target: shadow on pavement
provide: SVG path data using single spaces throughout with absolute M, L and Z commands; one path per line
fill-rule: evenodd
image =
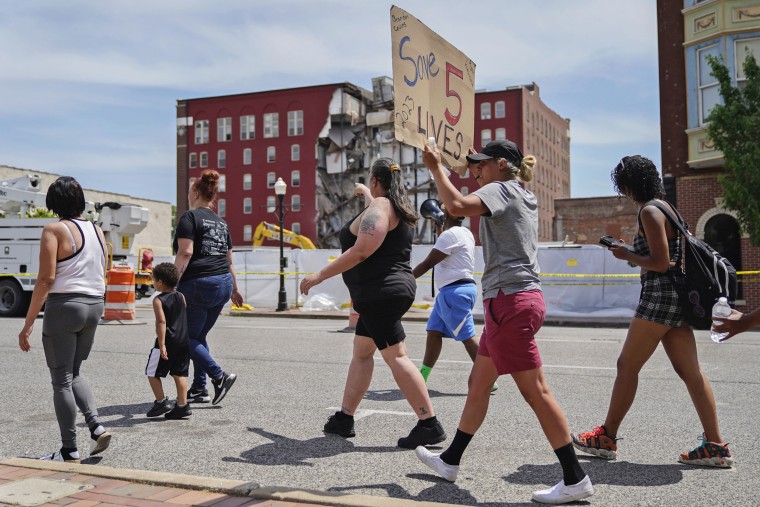
M 107 421 L 102 424 L 108 428 L 117 427 L 132 427 L 140 424 L 153 423 L 157 421 L 164 421 L 164 417 L 148 418 L 146 415 L 152 406 L 152 403 L 145 403 L 126 405 L 116 405 L 97 408 L 100 417 L 113 416 L 121 416 L 121 418 Z M 83 422 L 77 426 L 87 426 Z
M 397 389 L 391 390 L 375 390 L 377 391 L 368 390 L 364 397 L 365 400 L 373 401 L 386 402 L 399 401 L 405 399 L 401 391 Z M 465 397 L 467 396 L 466 392 L 462 393 L 445 393 L 431 389 L 428 389 L 428 391 L 430 398 L 445 397 Z
M 442 502 L 482 507 L 515 507 L 536 505 L 529 501 L 514 503 L 498 502 L 478 503 L 476 499 L 470 492 L 432 474 L 418 474 L 407 474 L 407 477 L 433 483 L 433 485 L 423 490 L 417 495 L 412 495 L 403 488 L 397 484 L 374 484 L 343 487 L 332 487 L 327 491 L 338 492 L 373 490 L 384 490 L 388 497 L 409 500 L 431 502 Z
M 620 486 L 642 486 L 653 487 L 675 484 L 683 480 L 683 471 L 694 467 L 678 463 L 664 465 L 640 464 L 623 461 L 609 461 L 591 458 L 587 460 L 581 460 L 583 467 L 595 485 L 606 484 Z M 522 465 L 513 473 L 502 478 L 506 481 L 511 483 L 552 486 L 562 479 L 562 471 L 559 463 L 547 465 Z
M 272 441 L 271 443 L 263 444 L 241 453 L 239 457 L 226 457 L 221 460 L 225 462 L 274 466 L 278 465 L 315 466 L 306 460 L 331 457 L 350 452 L 404 452 L 405 450 L 394 446 L 378 447 L 357 447 L 350 440 L 332 435 L 303 440 L 294 439 L 258 428 L 249 427 L 248 430 Z

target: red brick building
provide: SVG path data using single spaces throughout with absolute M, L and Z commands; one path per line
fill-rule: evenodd
M 637 229 L 637 205 L 627 198 L 611 197 L 602 197 L 559 199 L 554 201 L 555 213 L 555 219 L 556 241 L 566 241 L 579 244 L 597 244 L 600 237 L 607 235 L 622 239 L 630 244 Z
M 715 149 L 707 135 L 707 114 L 720 99 L 717 81 L 710 73 L 707 56 L 722 57 L 736 83 L 744 78 L 741 68 L 747 49 L 760 59 L 760 6 L 733 0 L 657 0 L 659 57 L 662 170 L 669 199 L 676 204 L 696 236 L 704 239 L 732 262 L 738 271 L 752 271 L 760 269 L 760 248 L 750 246 L 748 235 L 741 231 L 733 211 L 723 208 L 721 187 L 717 179 L 723 172 L 723 155 Z M 760 304 L 760 280 L 756 276 L 740 276 L 740 301 L 736 302 L 740 310 L 754 309 Z

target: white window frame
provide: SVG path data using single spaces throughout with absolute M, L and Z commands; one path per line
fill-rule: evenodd
M 243 190 L 251 190 L 252 188 L 252 174 L 248 173 L 244 173 L 246 174 L 243 174 Z
M 295 170 L 291 171 L 291 187 L 300 187 L 300 183 L 301 179 L 300 174 L 300 170 Z
M 274 163 L 276 160 L 276 150 L 275 146 L 268 146 L 267 149 L 267 162 L 270 163 Z
M 288 136 L 298 136 L 303 135 L 304 131 L 304 114 L 303 110 L 297 110 L 293 111 L 288 111 Z
M 296 234 L 300 235 L 301 231 L 301 226 L 300 222 L 293 222 L 291 225 L 291 231 Z
M 218 192 L 226 192 L 226 175 L 220 173 L 219 177 L 218 188 Z
M 496 130 L 495 128 L 494 140 L 506 140 L 506 129 L 504 128 L 497 128 Z
M 267 188 L 270 189 L 274 188 L 274 185 L 276 181 L 276 176 L 275 172 L 268 172 L 267 175 Z
M 195 122 L 194 135 L 194 144 L 198 145 L 201 144 L 207 144 L 209 141 L 209 120 L 198 120 Z
M 483 120 L 487 120 L 491 119 L 491 103 L 489 102 L 482 102 L 480 108 L 480 118 Z
M 505 102 L 503 101 L 496 101 L 494 105 L 494 118 L 505 118 L 506 114 L 505 107 Z
M 486 147 L 484 146 L 493 140 L 491 133 L 491 129 L 482 129 L 481 132 L 480 139 L 481 143 L 481 147 Z
M 737 85 L 740 85 L 747 80 L 745 73 L 744 75 L 743 65 L 746 58 L 746 53 L 745 49 L 749 46 L 751 52 L 757 61 L 760 61 L 760 38 L 756 37 L 750 37 L 752 38 L 736 39 L 735 42 L 735 55 L 736 79 Z
M 247 242 L 251 242 L 252 240 L 253 234 L 253 230 L 252 225 L 248 224 L 245 224 L 243 230 L 243 241 Z
M 301 202 L 300 195 L 298 194 L 292 194 L 291 197 L 291 203 L 290 210 L 293 211 L 300 211 L 301 209 Z
M 232 140 L 232 118 L 230 117 L 217 118 L 217 142 L 228 142 Z
M 264 138 L 274 138 L 279 137 L 279 113 L 275 112 L 273 113 L 268 113 L 264 114 Z
M 220 168 L 226 168 L 226 150 L 220 149 L 217 154 L 217 167 Z
M 703 60 L 702 54 L 707 54 L 708 51 L 717 49 L 720 54 L 719 45 L 717 43 L 697 49 L 696 53 L 697 59 L 697 71 L 696 75 L 698 94 L 697 92 L 698 108 L 698 123 L 701 127 L 706 124 L 706 117 L 710 114 L 704 110 L 704 93 L 709 90 L 715 91 L 719 90 L 720 85 L 717 79 L 710 77 L 713 81 L 705 84 L 701 83 L 702 65 L 709 66 L 706 58 Z
M 298 144 L 295 144 L 291 145 L 291 161 L 300 161 L 300 145 Z
M 226 199 L 222 198 L 219 198 L 217 202 L 217 211 L 219 216 L 221 217 L 225 217 L 226 215 Z
M 276 209 L 276 203 L 275 196 L 269 195 L 271 196 L 267 196 L 267 212 L 269 213 L 273 213 Z
M 189 168 L 196 168 L 197 166 L 197 154 L 194 152 L 189 154 L 189 159 L 188 164 Z
M 252 149 L 250 148 L 245 148 L 243 151 L 243 165 L 251 165 L 252 163 Z
M 208 153 L 206 152 L 200 152 L 199 163 L 199 167 L 202 168 L 207 168 L 208 166 Z
M 248 197 L 247 197 L 243 199 L 243 214 L 252 214 L 253 208 L 252 198 Z
M 240 117 L 240 140 L 251 140 L 255 139 L 255 115 L 244 115 Z

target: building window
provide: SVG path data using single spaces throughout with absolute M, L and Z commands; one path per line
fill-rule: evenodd
M 225 168 L 226 166 L 226 150 L 218 150 L 218 154 L 217 167 L 220 168 Z
M 708 55 L 720 58 L 721 54 L 720 49 L 718 45 L 713 45 L 697 50 L 698 66 L 699 67 L 697 76 L 698 82 L 698 94 L 699 124 L 703 125 L 707 122 L 707 118 L 714 106 L 720 102 L 719 83 L 717 79 L 711 75 L 711 68 L 707 60 Z
M 487 144 L 492 141 L 491 134 L 491 130 L 489 129 L 483 129 L 481 132 L 481 147 L 483 147 Z
M 268 113 L 264 115 L 264 137 L 267 138 L 279 137 L 279 113 Z
M 226 199 L 220 198 L 217 202 L 217 210 L 220 217 L 225 217 L 226 215 Z
M 232 137 L 232 117 L 226 117 L 224 118 L 217 118 L 217 142 L 224 142 L 231 141 Z
M 300 159 L 300 145 L 298 144 L 293 144 L 291 147 L 291 161 L 299 161 Z
M 301 202 L 300 199 L 300 195 L 296 194 L 295 194 L 291 196 L 291 211 L 300 211 Z
M 485 103 L 481 103 L 481 119 L 491 119 L 491 103 L 489 102 L 483 102 Z
M 267 147 L 267 163 L 271 163 L 275 162 L 275 159 L 276 151 L 274 146 L 271 146 Z
M 300 185 L 300 171 L 298 170 L 293 170 L 291 173 L 291 186 L 294 187 L 299 187 Z
M 209 120 L 200 120 L 195 122 L 195 128 L 194 130 L 195 134 L 194 138 L 195 140 L 195 144 L 205 144 L 209 142 Z
M 243 175 L 243 190 L 251 190 L 252 186 L 252 175 L 248 173 Z
M 504 118 L 505 116 L 505 102 L 503 101 L 497 101 L 494 105 L 494 117 L 497 118 Z
M 301 226 L 299 222 L 293 222 L 291 226 L 291 229 L 293 233 L 300 235 L 301 231 Z
M 506 132 L 505 128 L 499 128 L 495 129 L 495 140 L 506 140 Z
M 243 164 L 246 165 L 251 165 L 252 163 L 252 149 L 248 148 L 245 148 L 243 152 Z
M 252 212 L 252 199 L 250 198 L 244 198 L 243 203 L 243 213 L 246 214 L 251 214 Z
M 246 242 L 251 242 L 252 240 L 252 226 L 250 225 L 244 225 L 243 234 L 243 240 Z
M 267 211 L 268 213 L 272 213 L 274 212 L 276 208 L 275 201 L 275 196 L 267 196 Z
M 225 192 L 226 190 L 226 176 L 224 175 L 219 175 L 218 190 L 220 192 Z
M 747 80 L 744 70 L 744 63 L 748 52 L 750 53 L 755 57 L 756 61 L 760 61 L 760 38 L 754 38 L 752 39 L 741 39 L 736 41 L 736 48 L 735 52 L 736 58 L 736 75 L 737 83 L 740 88 Z
M 240 117 L 240 140 L 250 140 L 255 139 L 255 115 L 245 115 Z
M 273 172 L 268 172 L 267 175 L 267 188 L 272 189 L 270 188 L 274 188 L 274 185 L 276 180 L 275 173 Z
M 197 166 L 197 154 L 195 153 L 190 153 L 189 158 L 189 167 L 192 168 L 196 168 Z
M 208 156 L 207 152 L 201 152 L 200 155 L 200 168 L 204 168 L 208 167 Z
M 464 186 L 460 188 L 460 193 L 464 196 L 468 195 L 469 194 L 469 190 L 467 186 Z
M 297 111 L 288 111 L 288 136 L 296 136 L 303 135 L 303 123 L 304 119 L 302 109 Z

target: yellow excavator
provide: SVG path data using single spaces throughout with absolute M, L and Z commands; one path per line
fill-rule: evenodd
M 262 246 L 265 239 L 279 242 L 280 236 L 280 227 L 276 225 L 266 222 L 262 222 L 256 227 L 253 238 L 253 246 Z M 310 239 L 283 228 L 283 242 L 293 246 L 305 249 L 317 249 Z

